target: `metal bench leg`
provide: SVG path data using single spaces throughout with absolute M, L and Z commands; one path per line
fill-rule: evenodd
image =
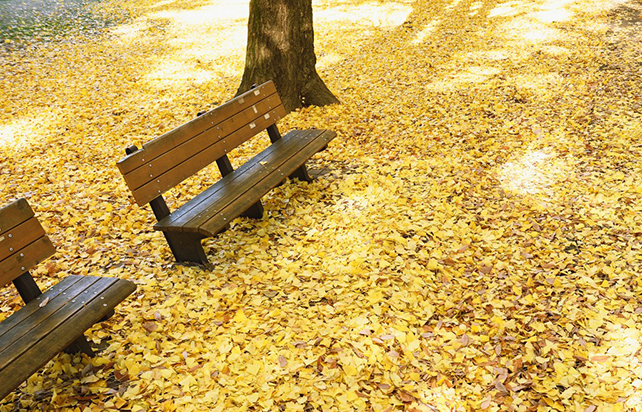
M 197 233 L 183 232 L 163 232 L 165 237 L 176 260 L 180 262 L 190 262 L 209 266 L 209 262 L 201 245 L 201 239 L 206 237 Z M 159 196 L 149 203 L 158 221 L 170 215 L 169 209 L 163 197 Z
M 197 233 L 180 232 L 163 232 L 176 260 L 180 262 L 190 262 L 209 266 L 209 262 L 201 245 L 201 240 L 205 237 Z

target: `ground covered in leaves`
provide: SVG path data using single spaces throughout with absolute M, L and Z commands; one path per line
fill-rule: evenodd
M 476 411 L 642 411 L 642 163 L 642 63 L 639 2 L 515 0 L 317 1 L 314 6 L 318 70 L 343 104 L 294 112 L 279 124 L 282 131 L 315 126 L 336 130 L 339 137 L 310 163 L 317 180 L 311 184 L 287 183 L 265 197 L 266 215 L 263 220 L 238 219 L 227 232 L 204 243 L 214 270 L 176 265 L 160 233 L 152 231 L 152 211 L 135 206 L 114 164 L 130 143 L 139 145 L 233 96 L 243 71 L 247 2 L 110 0 L 91 6 L 121 22 L 100 35 L 5 46 L 0 57 L 0 205 L 22 196 L 28 198 L 59 251 L 34 273 L 43 288 L 69 273 L 123 277 L 134 280 L 139 287 L 110 320 L 95 326 L 87 335 L 102 351 L 95 359 L 61 354 L 0 403 L 0 410 L 97 410 Z M 218 173 L 211 167 L 168 195 L 168 203 L 175 206 L 215 181 Z M 11 287 L 0 290 L 0 319 L 9 315 L 21 302 Z M 263 143 L 246 146 L 232 157 L 237 165 Z

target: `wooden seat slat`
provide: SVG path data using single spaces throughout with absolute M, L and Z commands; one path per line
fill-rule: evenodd
M 38 220 L 34 216 L 16 226 L 2 235 L 0 235 L 0 262 L 14 253 L 19 253 L 24 247 L 42 237 L 45 236 L 44 230 Z
M 13 348 L 22 352 L 5 367 L 0 366 L 0 398 L 4 397 L 32 374 L 34 370 L 39 369 L 61 351 L 72 343 L 94 324 L 109 315 L 111 309 L 123 300 L 134 291 L 135 287 L 131 282 L 118 279 L 111 279 L 114 281 L 107 284 L 102 281 L 91 284 L 93 292 L 98 290 L 94 287 L 98 284 L 104 286 L 101 293 L 97 294 L 89 301 L 82 305 L 77 298 L 76 303 L 71 303 L 59 311 L 59 315 L 55 319 L 51 319 L 51 323 L 56 323 L 56 328 L 46 322 L 41 323 L 38 328 L 44 332 L 34 330 L 24 338 L 25 343 L 14 343 Z M 23 349 L 28 345 L 28 350 Z M 84 279 L 83 283 L 89 281 Z
M 284 176 L 288 176 L 307 161 L 310 157 L 316 153 L 334 138 L 334 132 L 329 131 L 325 131 L 324 139 L 313 138 L 314 136 L 310 136 L 307 144 L 277 166 L 273 164 L 274 169 L 270 172 L 261 175 L 261 180 L 244 192 L 243 196 L 239 196 L 229 203 L 216 214 L 212 216 L 206 221 L 200 224 L 199 229 L 199 233 L 215 233 L 233 218 L 238 216 L 255 202 L 257 198 L 260 198 L 283 181 Z
M 295 158 L 300 153 L 309 154 L 308 158 L 326 144 L 332 138 L 318 140 L 318 136 L 324 133 L 333 136 L 334 132 L 316 129 L 292 132 L 270 146 L 238 169 L 185 204 L 178 210 L 167 218 L 159 222 L 153 227 L 157 230 L 182 230 L 188 232 L 197 232 L 209 237 L 215 234 L 234 218 L 239 216 L 259 198 L 267 193 L 306 161 L 289 163 L 290 159 Z M 208 222 L 214 215 L 220 215 L 220 220 Z M 248 193 L 256 186 L 261 188 L 248 195 Z M 310 146 L 316 140 L 318 144 Z
M 40 262 L 51 256 L 55 253 L 55 249 L 48 237 L 44 236 L 21 249 L 20 253 L 15 253 L 0 262 L 0 287 L 7 284 L 22 274 L 28 271 Z
M 34 216 L 34 212 L 29 205 L 26 200 L 21 198 L 1 208 L 0 209 L 0 237 L 16 226 Z
M 34 313 L 40 309 L 39 304 L 48 298 L 48 302 L 53 302 L 60 294 L 64 293 L 73 288 L 75 284 L 81 280 L 81 277 L 77 276 L 68 276 L 36 298 L 38 305 L 29 305 L 24 306 L 12 314 L 0 323 L 0 342 L 5 342 L 6 337 L 4 335 L 10 332 L 15 327 L 23 322 L 28 320 Z M 3 347 L 4 343 L 0 343 L 0 348 Z
M 40 302 L 34 300 L 27 305 L 38 305 L 39 310 L 35 311 L 29 319 L 14 326 L 9 333 L 5 334 L 0 345 L 0 369 L 4 368 L 24 351 L 28 350 L 37 341 L 65 322 L 67 318 L 81 308 L 86 305 L 111 286 L 118 279 L 87 276 L 81 281 L 75 284 L 73 290 L 59 295 L 52 301 L 40 308 Z
M 232 173 L 208 188 L 183 205 L 168 217 L 160 221 L 153 227 L 157 230 L 165 230 L 165 228 L 195 232 L 199 232 L 199 224 L 193 223 L 197 215 L 202 215 L 205 221 L 213 214 L 216 213 L 232 200 L 225 200 L 240 195 L 244 191 L 261 180 L 261 175 L 265 170 L 267 164 L 278 160 L 279 156 L 290 156 L 300 149 L 295 145 L 287 144 L 291 141 L 284 138 L 269 146 L 249 161 L 242 165 Z M 306 130 L 306 134 L 318 133 L 318 129 Z
M 125 175 L 142 164 L 151 161 L 165 152 L 168 146 L 177 146 L 185 141 L 236 114 L 237 113 L 246 109 L 269 96 L 276 94 L 276 88 L 272 82 L 267 82 L 237 97 L 198 117 L 146 143 L 142 147 L 143 151 L 135 152 L 120 160 L 117 164 L 122 174 Z

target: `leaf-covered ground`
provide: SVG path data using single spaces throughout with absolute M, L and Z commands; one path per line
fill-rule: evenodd
M 41 410 L 221 411 L 226 410 L 346 411 L 637 411 L 642 410 L 642 75 L 639 2 L 584 0 L 516 0 L 316 1 L 315 28 L 319 71 L 343 105 L 292 112 L 280 125 L 281 131 L 314 126 L 337 130 L 338 138 L 310 164 L 318 179 L 312 184 L 287 183 L 267 195 L 264 220 L 237 219 L 231 230 L 204 243 L 214 270 L 176 265 L 160 233 L 152 231 L 152 212 L 134 205 L 115 164 L 130 143 L 139 145 L 232 97 L 242 74 L 248 5 L 245 1 L 192 1 L 110 0 L 94 6 L 96 12 L 125 21 L 99 36 L 7 47 L 0 57 L 0 203 L 27 196 L 59 251 L 34 272 L 43 288 L 69 273 L 123 277 L 136 281 L 139 290 L 117 308 L 117 315 L 87 333 L 102 350 L 95 359 L 61 354 L 0 403 L 0 411 Z M 216 169 L 209 168 L 166 197 L 174 207 L 218 179 Z M 0 319 L 21 305 L 12 287 L 0 290 Z M 265 145 L 266 138 L 235 153 L 233 162 L 238 164 Z

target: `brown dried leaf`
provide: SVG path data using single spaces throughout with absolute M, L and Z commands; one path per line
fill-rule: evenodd
M 156 322 L 152 321 L 149 321 L 144 323 L 143 322 L 142 327 L 149 333 L 151 333 L 158 329 L 158 325 Z

